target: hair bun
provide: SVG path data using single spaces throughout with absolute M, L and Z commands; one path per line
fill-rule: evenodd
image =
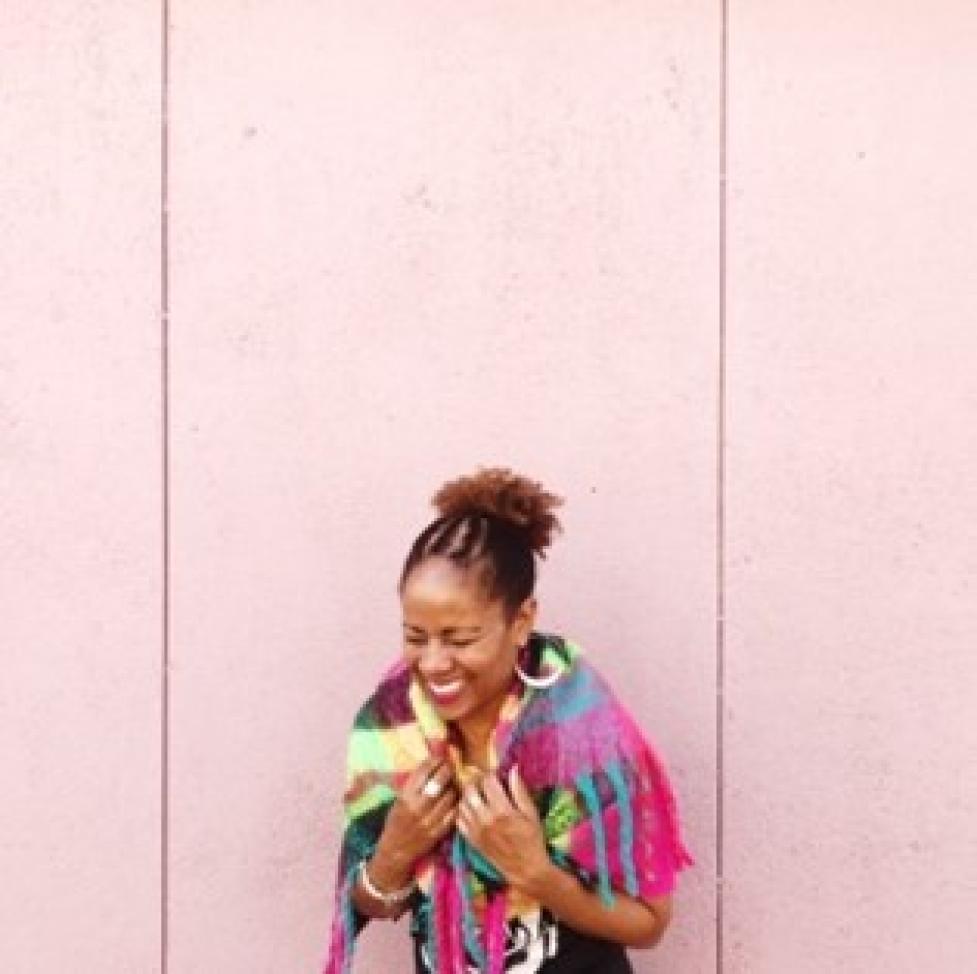
M 432 502 L 442 516 L 449 517 L 474 513 L 492 515 L 525 533 L 530 548 L 542 557 L 551 543 L 553 534 L 561 530 L 561 524 L 552 510 L 563 503 L 562 499 L 547 491 L 539 484 L 506 468 L 479 468 L 475 474 L 458 478 L 444 484 L 434 496 Z

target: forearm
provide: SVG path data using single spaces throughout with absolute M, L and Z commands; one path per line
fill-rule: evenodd
M 388 857 L 379 851 L 367 863 L 367 869 L 371 882 L 382 891 L 386 892 L 403 889 L 411 882 L 412 872 L 410 864 Z M 406 911 L 407 901 L 389 906 L 373 896 L 363 884 L 361 875 L 358 871 L 352 890 L 352 901 L 357 910 L 365 916 L 375 919 L 397 919 Z
M 660 940 L 667 922 L 642 901 L 616 891 L 613 906 L 603 904 L 598 893 L 587 889 L 570 873 L 551 863 L 549 868 L 530 883 L 526 891 L 563 922 L 580 933 L 620 943 L 629 947 L 641 948 L 654 946 Z

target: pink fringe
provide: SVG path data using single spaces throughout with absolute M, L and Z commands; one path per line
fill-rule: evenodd
M 436 925 L 437 949 L 437 974 L 466 974 L 466 962 L 463 944 L 460 894 L 451 870 L 442 866 L 437 866 L 432 892 L 435 908 L 432 920 Z
M 492 895 L 489 901 L 484 916 L 485 940 L 485 948 L 487 960 L 487 969 L 486 974 L 502 974 L 504 968 L 507 926 L 507 896 L 504 890 Z
M 334 913 L 333 918 L 329 953 L 322 974 L 343 974 L 347 966 L 347 954 L 349 947 L 347 940 L 344 905 L 345 899 L 351 892 L 351 884 L 347 880 L 340 887 L 335 898 Z
M 466 974 L 467 967 L 463 943 L 462 928 L 462 907 L 457 879 L 453 869 L 445 869 L 445 884 L 446 918 L 449 936 L 450 964 L 449 971 L 453 974 Z

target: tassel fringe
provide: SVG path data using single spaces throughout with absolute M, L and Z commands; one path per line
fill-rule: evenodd
M 615 899 L 610 880 L 606 836 L 599 798 L 594 779 L 591 774 L 580 774 L 576 781 L 578 790 L 583 798 L 587 808 L 593 834 L 597 859 L 598 879 L 598 888 L 601 901 L 607 906 L 613 906 Z

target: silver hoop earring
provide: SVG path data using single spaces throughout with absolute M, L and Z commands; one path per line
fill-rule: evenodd
M 523 684 L 534 689 L 544 690 L 553 686 L 560 678 L 562 674 L 558 670 L 545 677 L 532 677 L 525 673 L 517 663 L 515 666 L 516 673 Z

